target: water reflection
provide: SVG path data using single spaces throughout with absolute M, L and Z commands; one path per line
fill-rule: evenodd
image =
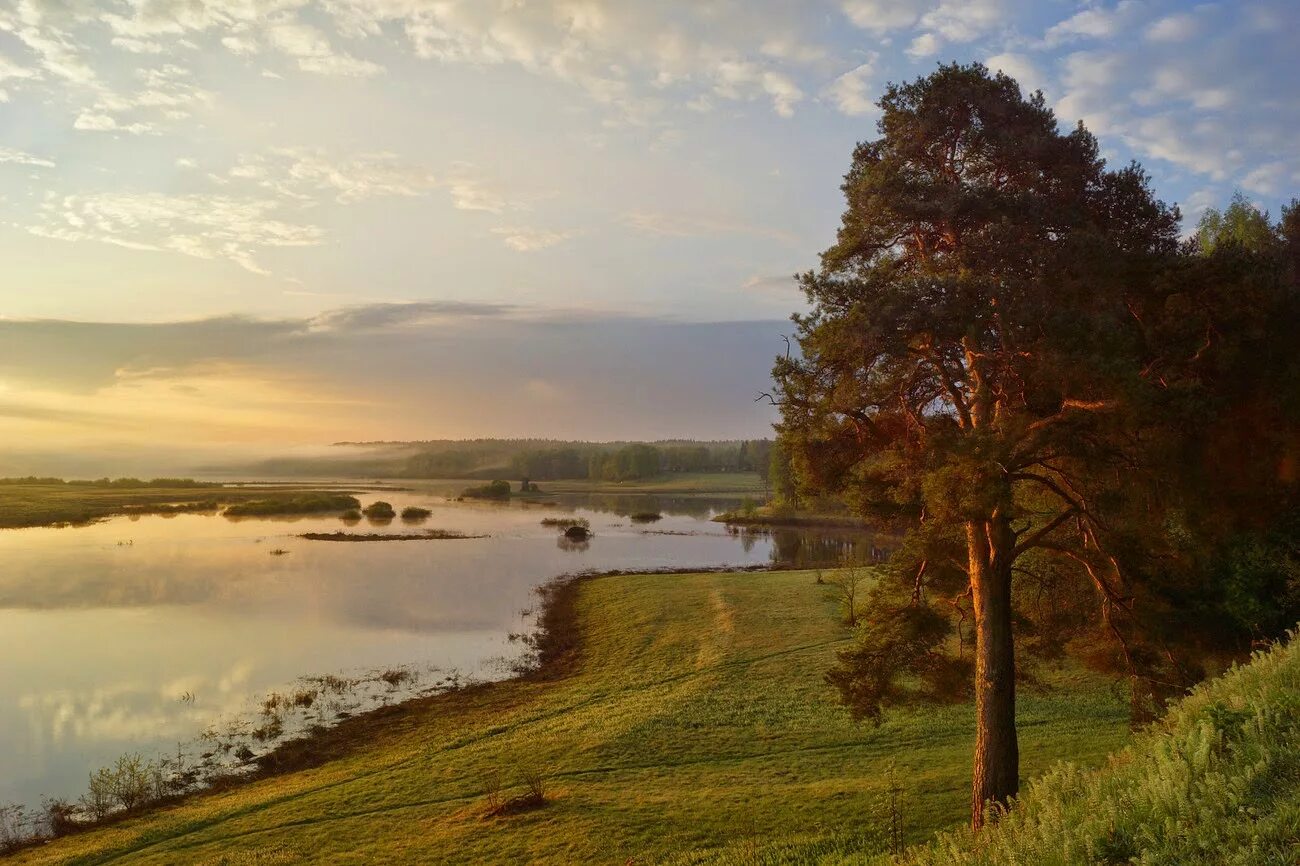
M 75 798 L 83 789 L 87 772 L 129 751 L 167 753 L 217 719 L 248 711 L 251 701 L 304 675 L 380 671 L 406 665 L 476 676 L 500 676 L 520 650 L 506 636 L 528 630 L 533 587 L 563 572 L 785 563 L 800 566 L 830 563 L 871 543 L 857 533 L 730 530 L 709 518 L 738 504 L 733 498 L 610 495 L 560 498 L 545 505 L 452 503 L 431 493 L 383 491 L 398 511 L 413 506 L 431 511 L 419 521 L 367 520 L 357 532 L 409 534 L 411 524 L 486 538 L 348 543 L 304 540 L 301 533 L 346 530 L 362 522 L 333 516 L 216 518 L 210 513 L 126 516 L 83 527 L 0 531 L 0 674 L 0 752 L 7 757 L 0 778 L 0 801 L 36 802 L 42 794 Z M 595 535 L 576 542 L 540 523 L 546 515 L 587 518 Z M 651 510 L 665 516 L 651 525 L 635 525 L 629 516 Z

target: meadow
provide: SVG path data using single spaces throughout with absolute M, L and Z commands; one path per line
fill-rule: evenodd
M 550 663 L 537 674 L 420 700 L 346 722 L 295 757 L 315 765 L 205 795 L 21 853 L 20 863 L 577 862 L 701 862 L 782 844 L 797 852 L 795 862 L 814 862 L 825 853 L 872 855 L 890 847 L 890 824 L 898 825 L 898 841 L 917 842 L 967 819 L 973 711 L 967 704 L 890 711 L 880 727 L 853 724 L 822 678 L 836 651 L 850 641 L 837 604 L 811 571 L 791 572 L 623 575 L 583 579 L 554 615 Z M 1046 677 L 1050 685 L 1023 694 L 1020 714 L 1025 774 L 1036 777 L 1062 758 L 1093 766 L 1128 740 L 1127 706 L 1111 682 L 1065 667 Z M 546 803 L 540 807 L 501 811 L 500 804 L 522 795 L 530 780 L 543 786 Z

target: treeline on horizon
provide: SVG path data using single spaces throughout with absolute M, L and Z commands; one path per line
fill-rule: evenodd
M 769 439 L 739 440 L 680 440 L 592 442 L 542 439 L 475 439 L 402 442 L 339 442 L 337 448 L 373 448 L 376 452 L 362 456 L 270 459 L 247 468 L 264 475 L 336 475 L 489 480 L 506 477 L 536 480 L 583 479 L 610 481 L 640 480 L 670 473 L 756 472 L 767 477 L 774 443 Z
M 111 478 L 107 477 L 92 480 L 78 479 L 66 479 L 49 476 L 0 477 L 0 485 L 21 486 L 48 486 L 59 485 L 117 490 L 156 489 L 177 489 L 202 488 L 220 486 L 220 482 L 198 481 L 191 478 L 163 477 L 146 480 L 132 477 Z

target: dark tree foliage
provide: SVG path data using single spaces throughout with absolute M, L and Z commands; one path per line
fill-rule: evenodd
M 892 637 L 866 629 L 868 658 L 888 659 L 887 669 L 841 660 L 852 676 L 835 673 L 850 704 L 867 717 L 894 698 L 904 673 L 926 676 L 946 635 L 913 609 L 968 597 L 974 635 L 974 680 L 978 719 L 972 801 L 973 823 L 982 824 L 986 802 L 1006 802 L 1018 789 L 1018 752 L 1014 716 L 1013 577 L 1029 553 L 1052 547 L 1087 571 L 1108 609 L 1124 602 L 1108 545 L 1106 525 L 1076 476 L 1123 460 L 1109 440 L 1125 410 L 1123 396 L 1136 380 L 1144 347 L 1127 306 L 1130 293 L 1146 291 L 1176 248 L 1177 213 L 1153 198 L 1140 167 L 1106 171 L 1094 138 L 1081 126 L 1063 135 L 1040 93 L 1024 99 L 1016 81 L 978 66 L 952 66 L 909 84 L 890 86 L 881 100 L 880 138 L 858 145 L 843 187 L 847 205 L 836 243 L 822 255 L 822 267 L 801 277 L 813 311 L 795 318 L 801 356 L 779 359 L 775 371 L 782 410 L 781 441 L 790 445 L 798 477 L 808 489 L 837 492 L 864 514 L 909 522 L 912 533 L 893 570 L 909 591 L 891 607 L 880 598 L 881 622 L 901 623 Z
M 886 89 L 878 139 L 858 145 L 843 187 L 847 205 L 836 242 L 801 280 L 813 310 L 794 319 L 801 353 L 776 362 L 779 441 L 802 493 L 839 495 L 861 514 L 896 524 L 906 537 L 873 595 L 859 641 L 828 675 L 856 718 L 878 719 L 883 708 L 908 698 L 951 699 L 973 689 L 977 711 L 971 820 L 979 827 L 987 802 L 1005 802 L 1019 787 L 1014 688 L 1030 657 L 1056 657 L 1069 650 L 1131 678 L 1135 720 L 1201 676 L 1192 648 L 1249 635 L 1270 637 L 1300 617 L 1300 453 L 1300 362 L 1291 337 L 1300 323 L 1300 214 L 1293 203 L 1276 227 L 1241 199 L 1202 221 L 1197 239 L 1178 243 L 1178 212 L 1155 199 L 1138 165 L 1108 171 L 1082 125 L 1063 135 L 1040 94 L 1024 97 L 1015 81 L 977 65 L 942 67 L 927 78 Z

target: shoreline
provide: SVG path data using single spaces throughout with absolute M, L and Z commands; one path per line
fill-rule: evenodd
M 441 703 L 453 707 L 528 685 L 543 686 L 561 681 L 579 670 L 583 641 L 576 604 L 583 585 L 601 578 L 770 572 L 778 570 L 774 565 L 750 566 L 679 567 L 568 573 L 557 576 L 533 588 L 540 599 L 536 624 L 532 633 L 509 636 L 527 646 L 531 651 L 512 663 L 509 676 L 452 686 L 432 694 L 417 695 L 340 719 L 328 725 L 318 724 L 249 759 L 241 770 L 225 774 L 195 789 L 158 798 L 140 808 L 115 812 L 93 821 L 77 821 L 58 834 L 38 836 L 9 851 L 0 852 L 0 860 L 58 841 L 106 830 L 135 819 L 143 819 L 254 784 L 343 760 L 400 731 L 404 722 L 417 721 Z
M 851 530 L 872 531 L 876 528 L 857 517 L 832 515 L 790 515 L 786 516 L 757 514 L 753 515 L 739 515 L 731 513 L 724 513 L 712 518 L 712 522 L 721 523 L 727 526 L 770 528 L 827 528 Z

